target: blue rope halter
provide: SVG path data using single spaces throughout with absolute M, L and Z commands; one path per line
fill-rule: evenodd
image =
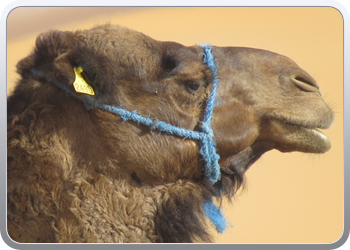
M 207 176 L 211 184 L 216 183 L 220 178 L 220 168 L 218 161 L 220 157 L 216 152 L 215 145 L 216 145 L 213 139 L 213 131 L 210 125 L 213 110 L 215 102 L 216 90 L 219 83 L 217 72 L 217 68 L 214 62 L 214 59 L 211 53 L 211 46 L 205 44 L 204 49 L 204 58 L 203 60 L 213 72 L 213 83 L 212 90 L 208 97 L 207 102 L 206 110 L 203 121 L 200 127 L 200 132 L 180 128 L 158 120 L 144 117 L 138 114 L 137 111 L 128 111 L 119 107 L 107 105 L 99 105 L 95 107 L 120 116 L 125 121 L 131 121 L 151 127 L 153 130 L 157 130 L 171 135 L 175 135 L 187 139 L 198 140 L 200 143 L 200 152 L 205 162 L 205 176 Z
M 216 92 L 219 81 L 217 71 L 217 65 L 215 64 L 213 56 L 211 52 L 211 45 L 202 45 L 204 52 L 203 62 L 209 67 L 213 75 L 213 79 L 212 90 L 208 96 L 203 120 L 200 125 L 199 132 L 185 129 L 177 127 L 156 119 L 147 118 L 140 115 L 135 111 L 128 111 L 119 107 L 102 104 L 94 104 L 93 106 L 84 102 L 80 96 L 73 92 L 65 86 L 53 79 L 43 74 L 39 71 L 33 70 L 33 74 L 45 78 L 70 94 L 83 101 L 83 102 L 88 109 L 93 108 L 97 108 L 112 113 L 121 117 L 123 121 L 132 121 L 149 127 L 155 130 L 187 139 L 198 140 L 200 143 L 200 147 L 199 151 L 203 158 L 205 165 L 205 175 L 213 186 L 221 177 L 220 166 L 218 162 L 220 158 L 216 151 L 216 144 L 213 138 L 214 134 L 210 124 L 215 103 Z M 217 231 L 221 233 L 226 230 L 226 221 L 224 216 L 218 207 L 213 203 L 212 199 L 204 202 L 204 209 L 207 216 L 214 225 Z

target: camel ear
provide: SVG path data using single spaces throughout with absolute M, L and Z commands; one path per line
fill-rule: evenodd
M 37 77 L 43 78 L 64 90 L 65 92 L 85 98 L 88 96 L 95 96 L 96 91 L 93 89 L 98 87 L 96 86 L 92 86 L 90 82 L 94 81 L 92 76 L 96 75 L 98 63 L 90 62 L 99 60 L 87 55 L 94 54 L 87 48 L 82 46 L 76 39 L 74 34 L 70 32 L 51 31 L 38 36 L 35 48 L 32 54 L 18 63 L 17 68 L 23 78 L 28 78 L 28 76 L 33 74 Z M 88 98 L 90 102 L 95 101 L 90 98 Z
M 45 78 L 62 83 L 66 85 L 73 80 L 74 82 L 74 72 L 71 57 L 71 50 L 74 43 L 74 36 L 69 32 L 51 31 L 40 35 L 37 37 L 34 51 L 27 57 L 21 60 L 17 65 L 17 70 L 23 79 L 29 79 L 31 75 L 47 76 Z
M 75 75 L 74 70 L 75 67 L 71 61 L 71 53 L 69 52 L 65 52 L 54 59 L 53 64 L 53 68 L 52 70 L 57 73 L 53 76 L 54 80 L 59 81 L 60 84 L 64 84 L 68 87 L 73 83 L 75 79 Z
M 82 74 L 84 72 L 84 68 L 73 62 L 72 61 L 72 56 L 70 52 L 66 52 L 55 59 L 54 64 L 55 69 L 57 69 L 59 75 L 66 78 L 67 80 L 59 83 L 63 85 L 65 81 L 68 85 L 63 88 L 67 88 L 71 91 L 80 94 L 94 96 L 95 92 L 94 88 L 90 85 L 86 79 Z

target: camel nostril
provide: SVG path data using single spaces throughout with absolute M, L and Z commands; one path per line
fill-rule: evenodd
M 319 89 L 318 85 L 317 85 L 315 80 L 311 77 L 295 76 L 296 77 L 292 77 L 291 79 L 294 84 L 301 89 L 308 92 L 315 92 L 319 91 Z

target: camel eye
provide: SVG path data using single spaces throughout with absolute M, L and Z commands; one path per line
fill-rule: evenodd
M 199 82 L 195 81 L 188 81 L 185 83 L 187 88 L 191 94 L 193 94 L 199 91 L 201 87 L 201 84 Z

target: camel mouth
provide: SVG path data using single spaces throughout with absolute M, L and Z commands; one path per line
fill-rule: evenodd
M 317 116 L 313 113 L 308 116 L 305 114 L 297 114 L 276 112 L 276 110 L 264 114 L 260 128 L 261 128 L 260 134 L 257 140 L 260 141 L 266 141 L 274 143 L 274 148 L 282 152 L 288 152 L 297 151 L 307 153 L 325 153 L 330 149 L 331 145 L 330 140 L 321 130 L 330 128 L 332 126 L 334 119 L 334 114 L 330 108 L 326 108 L 322 114 Z

